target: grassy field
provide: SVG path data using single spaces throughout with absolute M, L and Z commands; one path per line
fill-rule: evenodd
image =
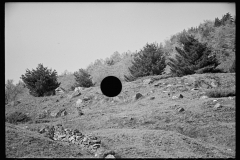
M 66 128 L 77 129 L 84 134 L 91 133 L 101 139 L 102 147 L 115 151 L 121 158 L 234 158 L 236 153 L 235 149 L 236 145 L 235 123 L 235 89 L 229 90 L 230 94 L 225 93 L 229 87 L 235 88 L 235 73 L 217 73 L 215 74 L 198 74 L 181 77 L 176 77 L 162 78 L 162 76 L 157 76 L 145 77 L 132 82 L 123 83 L 123 88 L 121 93 L 116 100 L 102 95 L 99 87 L 93 87 L 82 91 L 81 95 L 71 99 L 67 96 L 73 92 L 71 92 L 61 95 L 46 97 L 24 97 L 18 105 L 14 106 L 5 106 L 6 116 L 17 111 L 21 111 L 30 117 L 31 121 L 14 125 L 6 122 L 6 156 L 15 158 L 34 157 L 80 157 L 94 157 L 94 155 L 78 146 L 51 140 L 38 133 L 37 130 L 45 125 L 52 125 L 61 124 Z M 42 119 L 37 116 L 45 110 L 51 112 L 65 108 L 68 114 L 57 118 L 49 116 Z M 75 104 L 78 99 L 82 99 L 85 97 L 92 97 L 89 101 L 85 102 L 81 107 L 84 114 L 79 117 Z M 200 98 L 214 91 L 222 93 L 216 97 Z M 146 84 L 142 81 L 149 78 L 154 78 L 154 82 L 150 84 Z M 136 93 L 140 93 L 144 96 L 137 100 L 132 98 Z M 214 88 L 209 85 L 213 81 L 218 85 Z M 219 109 L 213 107 L 218 103 L 222 104 Z M 178 97 L 180 93 L 184 97 L 174 99 L 173 96 Z M 224 93 L 217 88 L 225 88 Z M 179 111 L 178 108 L 183 108 L 183 111 Z M 225 97 L 230 95 L 234 98 Z

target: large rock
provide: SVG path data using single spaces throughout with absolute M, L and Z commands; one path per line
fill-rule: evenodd
M 86 88 L 83 87 L 76 87 L 74 90 L 74 92 L 79 91 L 80 92 Z
M 81 95 L 81 92 L 79 91 L 74 91 L 70 96 L 69 94 L 68 98 L 71 99 L 73 98 Z
M 144 96 L 140 93 L 137 93 L 133 98 L 135 99 L 133 100 L 138 100 L 140 98 Z
M 217 103 L 216 105 L 215 103 L 214 109 L 218 109 L 222 107 L 223 106 L 219 103 Z
M 204 95 L 199 98 L 201 99 L 205 99 L 209 97 L 205 95 Z
M 106 158 L 116 158 L 112 155 L 110 154 L 105 157 Z
M 50 115 L 53 117 L 57 118 L 57 117 L 61 116 L 62 112 L 66 110 L 64 109 L 56 109 L 58 110 L 54 110 L 53 113 L 52 111 Z
M 147 79 L 143 80 L 143 84 L 146 84 L 144 85 L 149 84 L 153 83 L 153 79 L 149 78 L 151 79 Z
M 61 114 L 61 116 L 66 116 L 67 114 L 66 110 L 64 110 Z

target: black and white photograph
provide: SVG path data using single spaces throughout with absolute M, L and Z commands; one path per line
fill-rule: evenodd
M 4 7 L 5 94 L 5 158 L 108 158 L 112 159 L 129 158 L 236 158 L 236 77 L 235 73 L 236 63 L 235 49 L 236 39 L 236 3 L 232 2 L 5 2 Z

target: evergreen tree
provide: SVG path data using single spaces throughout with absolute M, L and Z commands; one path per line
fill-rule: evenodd
M 180 40 L 181 45 L 182 43 L 183 49 L 176 47 L 176 52 L 177 50 L 178 54 L 176 54 L 176 59 L 170 58 L 169 57 L 169 61 L 168 65 L 170 66 L 171 72 L 174 76 L 180 76 L 197 73 L 216 72 L 216 68 L 219 64 L 215 56 L 213 55 L 209 55 L 211 54 L 211 50 L 209 48 L 208 49 L 206 44 L 203 44 L 197 41 L 194 37 L 190 35 L 185 35 L 187 36 L 182 36 L 181 35 Z
M 161 75 L 164 70 L 166 66 L 165 61 L 164 53 L 163 52 L 163 48 L 154 43 L 150 44 L 146 44 L 142 50 L 136 55 L 134 57 L 132 62 L 132 66 L 128 68 L 130 72 L 131 75 L 129 76 L 124 76 L 126 81 L 130 81 L 139 77 L 147 76 L 152 75 Z
M 39 64 L 35 71 L 34 68 L 31 72 L 28 68 L 26 71 L 25 75 L 22 75 L 21 78 L 26 85 L 26 87 L 30 90 L 30 94 L 34 96 L 39 97 L 44 96 L 44 94 L 55 90 L 58 86 L 59 88 L 60 83 L 57 82 L 57 72 L 54 70 L 53 72 L 51 69 L 47 69 L 47 67 L 44 67 L 43 64 Z
M 215 18 L 214 27 L 218 27 L 221 26 L 221 21 L 217 18 Z
M 81 86 L 79 87 L 85 87 L 87 88 L 93 86 L 92 79 L 91 81 L 90 75 L 87 71 L 83 69 L 79 69 L 79 72 L 74 72 L 74 74 L 76 82 L 75 87 Z

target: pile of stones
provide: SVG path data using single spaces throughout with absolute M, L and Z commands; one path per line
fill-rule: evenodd
M 48 126 L 44 127 L 39 130 L 39 133 L 44 134 L 44 136 L 56 141 L 61 141 L 79 145 L 80 147 L 84 147 L 88 149 L 90 152 L 95 153 L 98 148 L 100 148 L 101 142 L 98 138 L 90 134 L 88 135 L 83 135 L 79 130 L 75 129 L 74 130 L 70 129 L 64 129 L 62 125 L 58 124 L 60 125 L 54 126 Z

